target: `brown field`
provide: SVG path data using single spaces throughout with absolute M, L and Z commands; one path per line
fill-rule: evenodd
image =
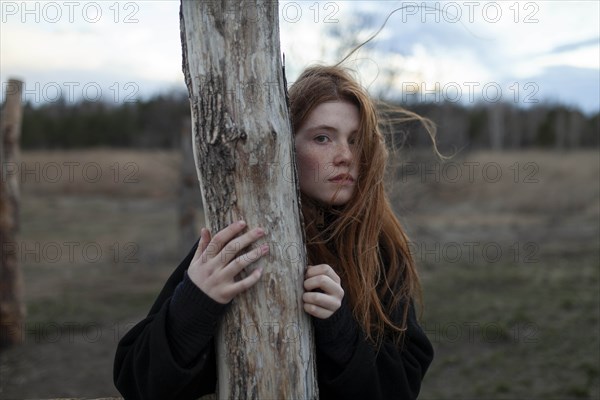
M 569 152 L 541 151 L 495 153 L 479 152 L 460 155 L 445 163 L 434 162 L 425 152 L 398 153 L 398 167 L 388 176 L 392 201 L 412 241 L 412 250 L 420 267 L 425 301 L 422 323 L 436 349 L 436 358 L 423 384 L 421 399 L 600 399 L 600 285 L 600 160 L 597 150 Z M 117 341 L 131 325 L 144 316 L 164 282 L 183 255 L 179 249 L 177 198 L 179 187 L 179 155 L 168 151 L 137 152 L 109 149 L 87 151 L 30 152 L 23 154 L 23 165 L 11 166 L 23 175 L 22 190 L 20 248 L 28 316 L 22 330 L 26 343 L 0 353 L 0 399 L 118 396 L 112 382 L 112 362 Z

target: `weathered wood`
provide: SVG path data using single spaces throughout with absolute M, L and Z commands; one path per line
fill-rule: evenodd
M 299 210 L 292 137 L 280 59 L 278 5 L 272 1 L 185 1 L 181 2 L 181 28 L 184 73 L 190 97 L 192 115 L 193 147 L 207 222 L 213 234 L 242 217 L 250 227 L 260 226 L 267 229 L 271 248 L 269 256 L 255 263 L 264 270 L 261 280 L 255 287 L 234 299 L 220 325 L 216 342 L 218 362 L 218 399 L 314 399 L 318 397 L 315 367 L 313 333 L 309 318 L 303 310 L 301 298 L 306 256 Z
M 2 173 L 0 184 L 0 246 L 1 251 L 0 264 L 0 349 L 23 342 L 22 325 L 25 314 L 25 308 L 23 300 L 22 276 L 18 261 L 18 248 L 17 235 L 19 228 L 19 167 L 20 153 L 19 146 L 22 117 L 22 107 L 21 103 L 22 85 L 21 81 L 10 79 L 6 89 L 5 103 L 0 116 L 0 162 Z

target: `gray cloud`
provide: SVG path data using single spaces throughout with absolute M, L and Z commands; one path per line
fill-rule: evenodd
M 600 46 L 600 37 L 591 38 L 587 39 L 577 42 L 570 43 L 556 47 L 548 52 L 551 54 L 566 52 L 574 50 L 585 47 L 594 46 Z
M 555 102 L 578 107 L 588 114 L 596 113 L 600 111 L 600 71 L 596 69 L 572 67 L 570 66 L 557 66 L 546 68 L 543 73 L 526 80 L 536 83 L 540 90 L 535 94 L 535 98 L 541 102 Z

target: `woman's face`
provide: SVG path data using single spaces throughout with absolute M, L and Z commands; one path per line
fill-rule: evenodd
M 354 143 L 355 137 L 358 133 L 360 118 L 358 108 L 351 103 L 340 101 L 324 102 L 314 108 L 295 134 L 295 141 L 296 157 L 301 191 L 310 198 L 331 205 L 344 205 L 350 200 L 354 192 L 359 173 L 357 160 L 354 160 L 355 152 Z

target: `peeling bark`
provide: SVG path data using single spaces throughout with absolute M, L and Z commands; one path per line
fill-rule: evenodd
M 218 399 L 262 399 L 273 398 L 316 399 L 318 395 L 315 367 L 313 333 L 309 317 L 303 310 L 301 299 L 306 258 L 299 208 L 299 200 L 293 153 L 293 140 L 286 101 L 279 46 L 278 4 L 272 1 L 190 1 L 182 0 L 180 16 L 184 74 L 190 97 L 194 156 L 208 225 L 213 233 L 242 218 L 251 226 L 260 226 L 267 229 L 271 250 L 268 256 L 253 264 L 252 268 L 262 267 L 264 272 L 260 282 L 252 289 L 234 299 L 220 325 L 216 341 L 218 364 Z

